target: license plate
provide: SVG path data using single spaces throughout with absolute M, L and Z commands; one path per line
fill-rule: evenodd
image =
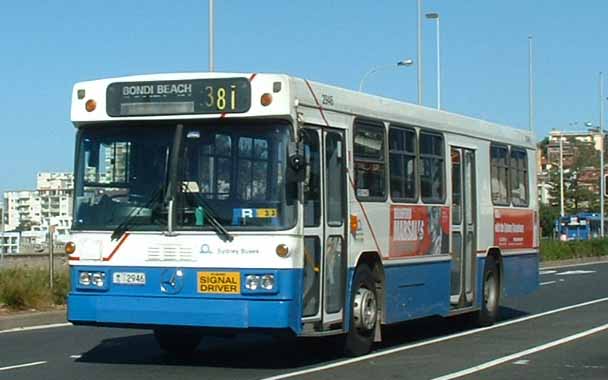
M 113 275 L 112 281 L 114 284 L 133 285 L 146 285 L 146 277 L 145 273 L 139 272 L 114 272 Z
M 230 294 L 240 294 L 240 272 L 198 272 L 198 292 L 201 293 Z

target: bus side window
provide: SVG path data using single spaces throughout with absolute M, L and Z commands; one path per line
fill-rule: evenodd
M 510 161 L 511 165 L 510 167 L 511 193 L 512 201 L 514 206 L 528 206 L 528 167 L 527 153 L 525 150 L 518 148 L 512 148 L 511 151 Z
M 508 155 L 508 150 L 507 146 L 492 145 L 490 148 L 491 172 L 491 190 L 493 203 L 497 205 L 509 205 L 508 188 L 508 176 L 509 172 Z
M 389 132 L 389 158 L 390 186 L 391 198 L 395 201 L 415 201 L 417 193 L 416 184 L 416 135 L 415 130 L 398 127 L 391 125 Z
M 439 134 L 420 131 L 419 140 L 420 164 L 420 188 L 422 201 L 426 203 L 439 203 L 443 202 L 444 196 L 444 154 L 443 137 Z
M 384 200 L 386 196 L 385 153 L 385 128 L 383 124 L 379 123 L 356 121 L 354 131 L 354 164 L 356 195 L 359 200 Z

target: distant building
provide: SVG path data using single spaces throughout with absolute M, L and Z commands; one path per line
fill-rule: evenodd
M 20 232 L 0 232 L 0 253 L 5 254 L 18 253 L 20 245 Z
M 28 190 L 4 192 L 5 231 L 13 231 L 18 230 L 39 232 L 43 235 L 47 233 L 51 225 L 55 226 L 55 238 L 59 240 L 67 238 L 72 221 L 73 179 L 73 173 L 60 173 L 40 172 L 37 177 L 37 189 L 33 191 Z
M 598 157 L 601 149 L 602 139 L 601 132 L 595 128 L 591 128 L 585 131 L 563 131 L 553 130 L 549 133 L 548 142 L 543 149 L 539 149 L 537 153 L 537 180 L 539 201 L 544 204 L 549 204 L 558 201 L 551 198 L 550 193 L 553 188 L 549 176 L 549 171 L 559 169 L 560 163 L 560 150 L 561 148 L 562 164 L 565 173 L 568 173 L 575 163 L 578 152 L 577 146 L 581 144 L 589 144 L 597 151 Z M 599 167 L 590 166 L 581 169 L 578 175 L 579 181 L 579 186 L 583 187 L 594 193 L 599 193 Z

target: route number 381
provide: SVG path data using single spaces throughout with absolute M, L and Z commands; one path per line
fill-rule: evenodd
M 224 110 L 233 111 L 236 109 L 236 100 L 237 94 L 236 85 L 231 85 L 229 89 L 222 87 L 215 88 L 212 86 L 205 86 L 206 98 L 207 99 L 205 104 L 207 107 L 216 109 L 220 111 L 226 111 Z

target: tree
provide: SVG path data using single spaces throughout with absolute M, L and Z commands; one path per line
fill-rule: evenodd
M 541 232 L 541 236 L 545 237 L 549 237 L 553 236 L 554 226 L 556 221 L 560 215 L 560 211 L 558 207 L 550 206 L 551 205 L 540 204 L 539 213 L 539 220 Z
M 564 211 L 567 215 L 585 211 L 593 212 L 599 209 L 599 196 L 589 189 L 589 182 L 582 181 L 581 174 L 587 170 L 599 168 L 599 155 L 592 143 L 572 141 L 569 148 L 572 153 L 571 159 L 564 161 L 564 171 L 563 175 L 564 185 Z M 554 164 L 549 172 L 549 182 L 551 186 L 549 193 L 553 200 L 552 206 L 559 205 L 560 193 L 560 186 L 559 163 Z

